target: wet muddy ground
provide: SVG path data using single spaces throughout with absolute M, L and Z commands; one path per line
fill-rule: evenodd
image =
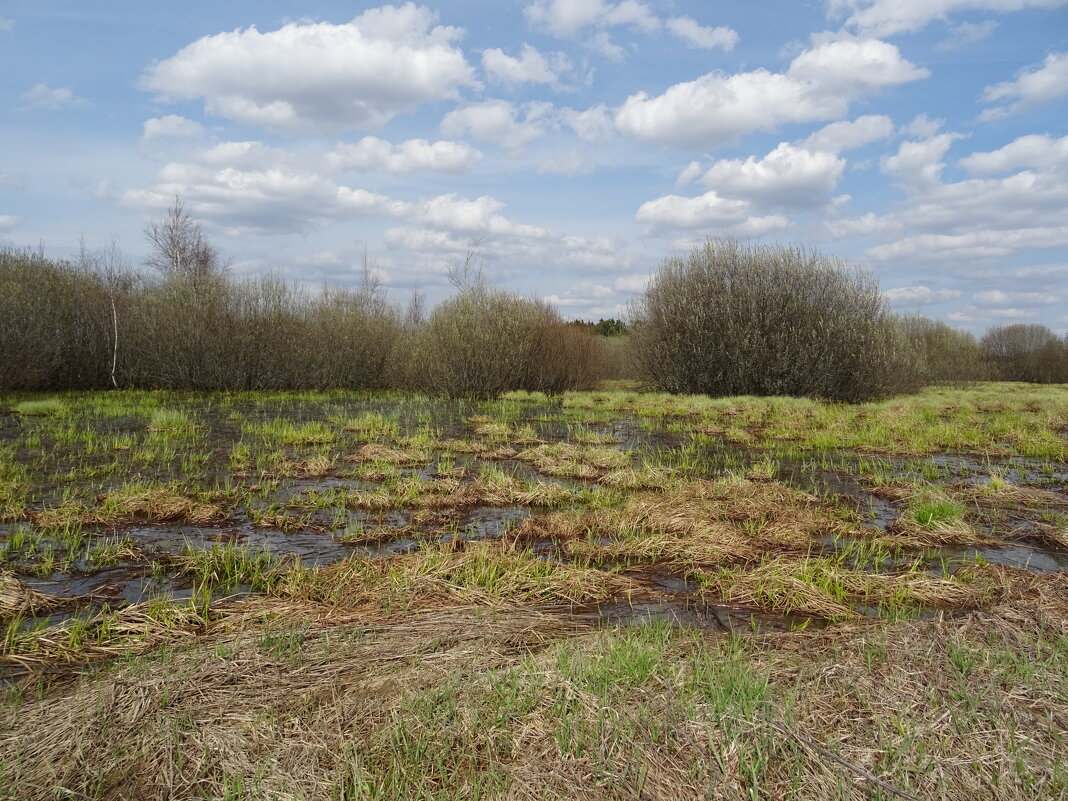
M 793 442 L 735 436 L 707 424 L 707 415 L 600 408 L 594 403 L 522 398 L 479 404 L 394 396 L 349 396 L 338 394 L 203 396 L 157 393 L 67 395 L 56 414 L 20 415 L 15 402 L 0 411 L 0 520 L 0 566 L 38 594 L 79 601 L 51 614 L 23 615 L 18 625 L 31 628 L 71 615 L 159 598 L 185 599 L 208 584 L 214 598 L 257 591 L 240 573 L 191 569 L 199 554 L 211 553 L 216 562 L 246 562 L 250 555 L 272 565 L 328 565 L 355 555 L 378 558 L 466 541 L 507 539 L 529 519 L 557 513 L 585 514 L 624 507 L 628 498 L 682 484 L 733 477 L 780 484 L 811 496 L 853 526 L 852 533 L 830 531 L 805 550 L 808 554 L 833 556 L 859 538 L 898 537 L 897 549 L 879 558 L 888 563 L 922 560 L 933 573 L 980 561 L 1038 572 L 1068 571 L 1068 464 L 1058 458 L 958 452 L 911 455 L 798 445 Z M 599 557 L 598 565 L 632 581 L 626 596 L 572 610 L 579 621 L 638 622 L 667 619 L 705 628 L 788 628 L 807 624 L 811 616 L 718 599 L 677 559 L 636 559 Z M 567 562 L 576 558 L 556 535 L 523 540 L 539 559 Z M 929 495 L 941 498 L 920 536 L 908 541 L 904 523 Z M 168 508 L 167 498 L 198 504 L 205 512 Z M 615 532 L 588 533 L 609 550 Z M 505 483 L 515 498 L 480 489 Z M 723 559 L 712 567 L 722 570 L 750 560 Z M 548 487 L 558 494 L 517 502 Z M 161 509 L 142 499 L 162 494 Z M 761 520 L 734 521 L 750 528 Z

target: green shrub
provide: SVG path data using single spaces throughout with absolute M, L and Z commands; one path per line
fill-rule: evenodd
M 567 325 L 549 305 L 520 298 L 509 293 L 477 285 L 442 303 L 434 309 L 426 323 L 413 333 L 410 340 L 411 358 L 408 367 L 408 383 L 428 393 L 450 397 L 493 398 L 505 392 L 519 389 L 557 394 L 570 389 L 590 388 L 600 378 L 599 366 L 603 361 L 596 338 L 576 327 Z
M 786 395 L 858 402 L 916 390 L 922 382 L 916 358 L 888 309 L 874 278 L 835 259 L 794 247 L 743 245 L 730 241 L 709 242 L 686 255 L 669 257 L 662 265 L 635 306 L 634 352 L 643 379 L 668 392 L 715 395 Z

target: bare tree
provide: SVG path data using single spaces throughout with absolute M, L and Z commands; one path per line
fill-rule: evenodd
M 151 222 L 143 229 L 152 249 L 145 262 L 165 276 L 187 276 L 197 279 L 208 278 L 223 271 L 217 251 L 204 236 L 201 225 L 188 214 L 181 199 L 177 196 L 163 219 Z
M 463 261 L 452 259 L 446 263 L 447 269 L 446 276 L 450 283 L 460 292 L 484 288 L 485 284 L 484 273 L 485 262 L 480 253 L 480 247 L 486 235 L 470 239 Z

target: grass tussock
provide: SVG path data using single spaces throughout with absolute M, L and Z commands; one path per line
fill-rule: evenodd
M 227 515 L 220 506 L 192 499 L 164 486 L 156 487 L 144 487 L 136 486 L 126 488 L 98 497 L 94 505 L 89 506 L 80 501 L 71 501 L 58 506 L 44 509 L 34 514 L 33 521 L 38 528 L 61 528 L 75 523 L 113 526 L 138 522 L 151 523 L 186 523 L 200 525 L 222 521 Z
M 44 594 L 33 590 L 11 573 L 5 570 L 0 570 L 0 619 L 25 616 L 35 616 L 70 607 L 78 602 L 79 598 L 60 598 Z
M 925 608 L 972 609 L 998 602 L 1008 593 L 1012 580 L 1009 569 L 987 564 L 969 565 L 952 575 L 932 576 L 917 565 L 899 572 L 884 574 L 852 569 L 834 559 L 815 557 L 780 557 L 763 562 L 757 567 L 738 567 L 703 576 L 704 591 L 713 597 L 732 603 L 755 606 L 776 614 L 809 616 L 834 621 L 852 620 L 873 609 L 886 616 L 913 615 Z
M 487 605 L 499 603 L 554 604 L 583 604 L 606 600 L 636 586 L 631 580 L 614 574 L 573 564 L 564 564 L 541 559 L 533 552 L 507 543 L 459 541 L 428 546 L 412 553 L 379 558 L 353 557 L 328 567 L 317 569 L 297 568 L 288 573 L 276 591 L 283 597 L 334 607 L 353 608 L 371 605 L 390 611 L 423 608 L 440 604 L 473 603 Z
M 346 461 L 357 463 L 376 463 L 397 466 L 413 466 L 426 464 L 431 457 L 425 450 L 413 448 L 407 449 L 372 443 L 363 446 L 354 453 L 346 457 Z
M 614 448 L 597 446 L 583 446 L 562 442 L 534 446 L 521 451 L 513 458 L 530 464 L 538 471 L 550 476 L 585 479 L 595 479 L 607 472 L 625 469 L 631 467 L 631 457 L 625 452 Z
M 16 413 L 24 417 L 60 417 L 67 414 L 68 408 L 64 402 L 56 397 L 38 400 L 29 400 L 16 404 L 13 408 Z
M 816 498 L 776 482 L 755 482 L 739 478 L 729 478 L 716 481 L 697 481 L 674 486 L 661 493 L 644 492 L 633 495 L 618 508 L 608 508 L 590 512 L 562 512 L 526 520 L 508 535 L 520 541 L 552 540 L 573 557 L 596 560 L 622 560 L 680 566 L 715 565 L 752 560 L 768 552 L 810 548 L 820 540 L 854 530 L 839 515 L 838 510 L 823 505 Z

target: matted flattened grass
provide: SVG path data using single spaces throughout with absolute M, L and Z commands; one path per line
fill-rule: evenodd
M 562 614 L 526 607 L 440 608 L 389 620 L 282 600 L 261 601 L 180 645 L 114 661 L 79 678 L 24 692 L 10 688 L 0 709 L 0 789 L 27 801 L 72 797 L 162 799 L 194 797 L 258 799 L 426 798 L 681 799 L 728 798 L 893 798 L 885 786 L 914 798 L 1027 800 L 1064 797 L 1068 782 L 1062 723 L 1068 716 L 1068 585 L 1062 575 L 1014 585 L 1002 603 L 985 612 L 950 619 L 841 625 L 818 631 L 743 636 L 705 633 L 661 625 L 589 630 Z

